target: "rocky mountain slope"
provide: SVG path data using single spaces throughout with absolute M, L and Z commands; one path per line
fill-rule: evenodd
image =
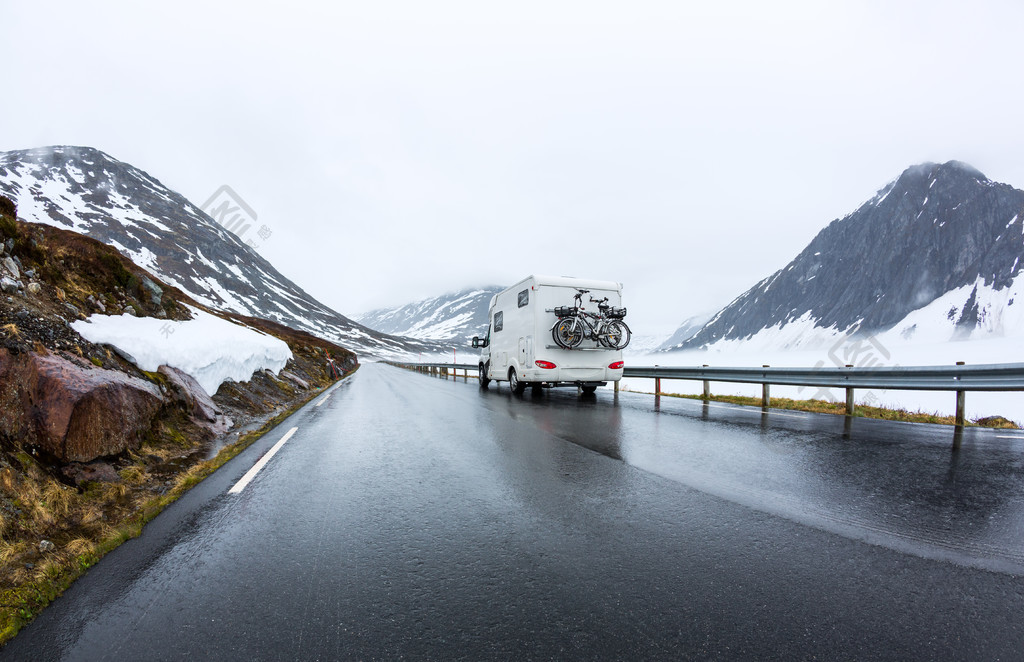
M 218 317 L 218 323 L 261 337 L 274 336 L 288 346 L 280 362 L 282 386 L 291 378 L 290 392 L 306 391 L 310 385 L 330 383 L 330 358 L 341 373 L 357 366 L 354 353 L 304 332 L 272 322 L 206 308 L 176 288 L 163 282 L 108 246 L 79 234 L 39 224 L 15 223 L 10 216 L 0 217 L 0 268 L 4 282 L 12 282 L 0 299 L 0 446 L 30 448 L 53 463 L 84 462 L 132 449 L 149 430 L 161 408 L 175 404 L 175 385 L 144 370 L 122 348 L 88 342 L 75 329 L 89 314 L 120 316 L 126 320 L 152 318 L 154 328 L 164 325 L 166 332 L 135 340 L 165 349 L 176 344 L 170 335 L 198 314 Z M 202 399 L 238 388 L 238 382 L 217 380 L 217 393 L 206 393 L 193 378 L 186 374 L 190 401 L 203 392 Z M 236 418 L 243 419 L 245 410 L 263 411 L 263 403 L 256 399 L 254 407 L 237 407 Z M 236 379 L 260 379 L 262 370 L 253 375 L 253 367 Z M 217 423 L 217 418 L 204 417 L 205 423 Z
M 504 287 L 495 286 L 468 289 L 422 300 L 399 307 L 379 309 L 356 316 L 356 321 L 372 329 L 388 334 L 412 338 L 451 341 L 463 346 L 475 335 L 485 335 L 488 323 L 488 310 L 490 299 Z
M 362 354 L 390 356 L 434 350 L 433 344 L 388 336 L 358 324 L 322 304 L 284 276 L 249 245 L 202 210 L 143 171 L 93 148 L 59 146 L 0 153 L 0 193 L 15 200 L 22 219 L 74 230 L 115 247 L 138 264 L 201 303 L 214 308 L 275 321 L 344 345 Z M 218 209 L 218 219 L 235 230 L 240 227 L 237 201 L 226 198 Z
M 1024 304 L 1015 295 L 1024 285 L 1019 278 L 1024 254 L 1024 192 L 992 181 L 967 164 L 954 161 L 942 164 L 928 163 L 911 167 L 850 215 L 832 222 L 789 264 L 742 294 L 692 335 L 671 345 L 668 349 L 694 349 L 729 340 L 749 340 L 757 336 L 784 349 L 826 343 L 839 334 L 875 333 L 896 328 L 908 340 L 920 333 L 933 341 L 1024 332 Z

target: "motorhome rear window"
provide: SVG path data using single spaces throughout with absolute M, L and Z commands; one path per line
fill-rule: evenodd
M 521 308 L 527 306 L 529 302 L 529 289 L 526 289 L 518 293 L 518 307 Z
M 494 313 L 493 328 L 495 333 L 500 332 L 503 328 L 503 311 L 498 312 Z

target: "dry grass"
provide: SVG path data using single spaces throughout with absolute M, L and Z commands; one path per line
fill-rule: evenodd
M 138 464 L 134 464 L 118 472 L 121 479 L 128 485 L 138 485 L 144 483 L 148 477 L 148 474 L 143 466 Z
M 79 505 L 80 497 L 75 489 L 66 486 L 40 471 L 34 466 L 27 476 L 17 476 L 12 468 L 8 467 L 0 471 L 0 491 L 22 514 L 17 519 L 4 517 L 4 534 L 19 529 L 22 533 L 41 538 L 53 532 L 58 522 L 69 518 Z
M 21 334 L 16 324 L 12 323 L 9 323 L 4 325 L 0 328 L 8 337 L 12 337 L 16 339 L 21 339 Z
M 91 553 L 95 550 L 95 542 L 87 538 L 82 537 L 78 537 L 71 540 L 65 545 L 64 550 L 68 553 L 76 556 Z
M 104 484 L 101 490 L 106 500 L 114 502 L 120 502 L 125 500 L 131 492 L 131 487 L 123 482 L 118 482 L 116 483 L 108 483 Z
M 4 539 L 0 539 L 0 563 L 6 565 L 18 558 L 22 557 L 28 550 L 29 544 L 23 541 L 8 541 Z
M 77 491 L 73 488 L 64 485 L 54 480 L 50 480 L 45 483 L 42 493 L 43 504 L 49 513 L 56 518 L 65 518 L 76 504 L 77 498 Z
M 9 467 L 5 467 L 0 472 L 0 490 L 8 494 L 14 494 L 18 484 L 18 480 L 13 470 Z

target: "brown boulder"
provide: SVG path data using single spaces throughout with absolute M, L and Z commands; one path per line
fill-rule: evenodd
M 206 422 L 215 422 L 220 411 L 215 403 L 198 382 L 190 375 L 176 368 L 166 365 L 161 365 L 158 369 L 159 373 L 165 376 L 178 394 L 178 399 L 182 401 L 190 415 L 195 419 Z
M 159 390 L 148 382 L 116 371 L 78 365 L 58 356 L 29 353 L 12 354 L 0 347 L 0 433 L 35 446 L 62 463 L 89 461 L 139 446 L 142 434 L 148 430 L 162 402 Z

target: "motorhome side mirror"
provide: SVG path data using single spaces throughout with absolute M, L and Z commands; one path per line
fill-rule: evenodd
M 481 344 L 481 341 L 479 337 L 473 337 L 472 342 L 472 347 L 475 348 L 480 348 Z

